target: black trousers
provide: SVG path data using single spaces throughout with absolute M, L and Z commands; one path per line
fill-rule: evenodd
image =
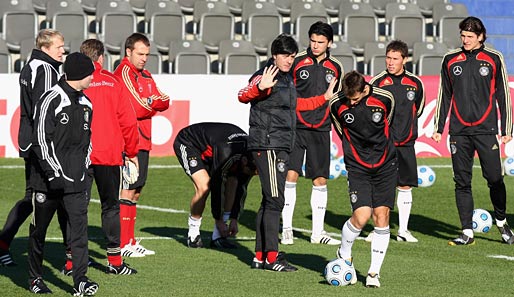
M 120 166 L 90 165 L 88 172 L 88 197 L 91 197 L 91 189 L 93 181 L 94 180 L 96 184 L 101 202 L 101 216 L 102 228 L 107 239 L 107 255 L 118 255 L 121 253 L 120 248 L 120 208 L 119 199 L 121 175 Z
M 255 251 L 260 251 L 264 252 L 273 251 L 278 251 L 278 242 L 280 219 L 281 213 L 285 203 L 284 192 L 286 177 L 288 169 L 288 160 L 289 156 L 287 152 L 283 151 L 269 150 L 257 151 L 252 152 L 253 157 L 258 171 L 262 189 L 262 201 L 256 217 L 256 240 Z
M 30 158 L 25 158 L 25 182 L 26 184 L 24 197 L 18 201 L 10 211 L 7 217 L 6 221 L 0 234 L 0 241 L 4 243 L 5 245 L 10 246 L 21 225 L 22 225 L 33 210 L 32 203 L 32 189 L 30 186 L 31 160 Z M 66 242 L 66 235 L 67 217 L 63 207 L 59 207 L 57 210 L 59 223 L 60 224 L 64 242 Z
M 57 209 L 63 206 L 69 219 L 69 236 L 68 241 L 73 253 L 73 278 L 75 286 L 85 278 L 88 265 L 88 241 L 87 230 L 88 224 L 87 209 L 89 202 L 89 197 L 86 191 L 77 193 L 46 193 L 34 192 L 32 202 L 34 207 L 32 219 L 29 230 L 29 240 L 28 263 L 30 281 L 38 277 L 42 276 L 42 266 L 46 233 L 49 225 Z
M 499 220 L 505 219 L 506 215 L 506 190 L 502 174 L 500 152 L 499 146 L 496 135 L 486 135 L 460 136 L 450 136 L 450 147 L 452 155 L 452 164 L 454 177 L 456 202 L 462 227 L 464 229 L 472 229 L 472 215 L 474 207 L 471 182 L 472 182 L 472 174 L 475 152 L 478 154 L 483 176 L 486 179 L 490 194 L 490 199 L 494 208 L 494 217 Z

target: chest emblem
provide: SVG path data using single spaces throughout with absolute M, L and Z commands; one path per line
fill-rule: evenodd
M 489 68 L 485 66 L 481 66 L 483 67 L 480 67 L 479 72 L 481 76 L 487 76 L 489 73 Z
M 60 121 L 61 124 L 66 125 L 69 121 L 69 116 L 65 113 L 61 113 L 60 116 L 61 116 Z
M 409 101 L 413 101 L 415 98 L 415 92 L 413 91 L 408 91 L 407 94 L 407 98 Z
M 304 80 L 309 78 L 310 75 L 308 71 L 306 70 L 301 70 L 299 74 L 299 77 Z
M 461 75 L 462 73 L 462 67 L 460 66 L 455 66 L 453 69 L 453 74 L 457 76 Z
M 372 116 L 372 121 L 376 123 L 380 122 L 380 121 L 382 118 L 382 113 L 378 112 L 374 112 Z

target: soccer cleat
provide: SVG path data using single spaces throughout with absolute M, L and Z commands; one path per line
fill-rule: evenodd
M 498 227 L 499 230 L 501 235 L 504 242 L 508 244 L 513 244 L 514 242 L 514 236 L 513 232 L 507 223 L 505 223 L 503 227 Z
M 281 244 L 286 245 L 291 245 L 294 243 L 293 236 L 293 232 L 292 228 L 286 228 L 288 229 L 283 229 L 282 233 Z
M 73 274 L 73 269 L 67 269 L 65 264 L 61 270 L 61 274 L 65 275 L 66 276 L 72 276 Z
M 17 265 L 12 258 L 12 257 L 9 251 L 7 250 L 0 250 L 0 266 L 5 266 L 10 267 L 15 266 Z
M 374 233 L 374 231 L 371 231 L 365 239 L 366 242 L 372 242 L 373 237 Z
M 403 232 L 398 232 L 397 237 L 397 241 L 412 242 L 418 242 L 418 241 L 408 230 Z
M 461 234 L 460 236 L 448 242 L 448 245 L 452 246 L 463 245 L 474 245 L 475 243 L 474 238 L 468 236 L 464 234 Z
M 203 248 L 203 244 L 200 235 L 199 235 L 193 240 L 191 240 L 191 237 L 188 237 L 187 244 L 189 248 Z
M 341 244 L 341 241 L 333 238 L 328 235 L 326 231 L 322 231 L 321 235 L 316 237 L 311 236 L 310 240 L 312 244 L 313 243 L 318 244 L 337 245 Z
M 132 245 L 133 249 L 134 249 L 138 252 L 146 256 L 147 255 L 155 255 L 155 251 L 151 250 L 148 249 L 144 247 L 140 244 L 141 240 L 142 239 L 140 239 L 136 241 L 136 244 Z
M 228 249 L 236 249 L 237 247 L 237 245 L 231 242 L 226 238 L 222 237 L 219 238 L 215 240 L 211 240 L 210 245 L 211 248 Z
M 134 246 L 129 243 L 130 244 L 126 244 L 121 250 L 121 256 L 128 257 L 144 257 L 145 255 L 141 253 L 134 248 Z
M 130 265 L 123 263 L 119 266 L 115 266 L 110 263 L 108 263 L 106 273 L 110 274 L 123 275 L 127 275 L 136 274 L 137 272 L 138 271 L 132 268 L 128 266 Z
M 256 260 L 258 259 L 254 257 L 250 267 L 252 269 L 264 269 L 264 261 L 262 261 Z
M 298 270 L 297 268 L 289 264 L 285 259 L 279 260 L 277 256 L 277 259 L 272 263 L 268 263 L 266 260 L 264 264 L 264 269 L 267 270 L 281 272 L 293 272 Z
M 77 297 L 87 296 L 91 296 L 95 295 L 98 290 L 99 287 L 97 283 L 87 279 L 84 281 L 80 281 L 74 288 L 74 292 L 73 296 L 79 296 Z
M 39 277 L 30 282 L 29 289 L 32 293 L 39 294 L 51 294 L 52 292 L 46 285 L 41 277 Z
M 380 286 L 379 275 L 375 273 L 368 273 L 366 280 L 366 287 L 371 288 L 379 288 Z

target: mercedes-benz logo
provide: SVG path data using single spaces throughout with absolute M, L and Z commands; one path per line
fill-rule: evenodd
M 65 113 L 61 113 L 61 116 L 60 123 L 64 125 L 68 123 L 69 121 L 69 116 Z
M 354 115 L 350 113 L 346 113 L 343 117 L 345 122 L 349 124 L 353 123 L 354 121 Z
M 453 69 L 453 74 L 457 76 L 461 75 L 462 73 L 462 67 L 460 66 L 455 66 Z
M 303 78 L 304 80 L 309 78 L 309 72 L 306 70 L 301 70 L 299 74 L 299 75 L 302 80 Z

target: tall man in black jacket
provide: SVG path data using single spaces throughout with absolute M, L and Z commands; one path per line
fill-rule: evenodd
M 64 37 L 60 32 L 50 29 L 44 29 L 38 32 L 36 40 L 36 48 L 32 50 L 31 57 L 27 64 L 23 68 L 19 76 L 20 92 L 20 120 L 18 140 L 19 150 L 19 156 L 25 159 L 25 175 L 26 183 L 25 196 L 17 202 L 10 212 L 0 235 L 0 266 L 14 266 L 15 264 L 9 252 L 10 245 L 19 228 L 32 212 L 32 190 L 29 183 L 31 163 L 30 152 L 32 144 L 33 119 L 35 106 L 42 94 L 56 84 L 61 76 L 59 68 L 61 66 L 64 52 Z M 63 209 L 58 209 L 59 222 L 62 230 L 65 230 L 66 224 L 66 220 Z
M 57 84 L 43 95 L 36 106 L 34 121 L 33 144 L 33 151 L 36 157 L 32 162 L 30 181 L 34 192 L 33 197 L 34 216 L 29 228 L 29 288 L 32 293 L 52 293 L 42 279 L 42 267 L 44 246 L 47 228 L 57 208 L 63 205 L 68 216 L 70 229 L 69 244 L 73 253 L 73 267 L 74 295 L 79 296 L 85 295 L 90 296 L 95 294 L 99 285 L 87 279 L 86 275 L 88 263 L 87 210 L 89 199 L 87 192 L 87 171 L 90 164 L 92 107 L 91 101 L 81 92 L 88 87 L 91 81 L 94 68 L 93 63 L 90 58 L 80 53 L 73 53 L 68 56 L 64 65 L 64 75 Z

